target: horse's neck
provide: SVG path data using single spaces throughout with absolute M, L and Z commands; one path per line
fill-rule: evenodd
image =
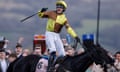
M 76 70 L 78 70 L 79 72 L 85 72 L 88 68 L 93 63 L 93 60 L 92 61 L 91 54 L 88 52 L 82 53 L 82 54 L 75 57 L 78 57 L 76 58 L 77 62 L 75 61 L 76 63 L 73 65 L 73 68 L 74 66 L 78 66 L 76 67 Z M 77 59 L 78 58 L 78 59 Z

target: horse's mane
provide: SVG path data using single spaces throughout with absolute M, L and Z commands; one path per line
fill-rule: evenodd
M 64 72 L 66 70 L 69 70 L 71 72 L 85 72 L 88 67 L 93 63 L 93 61 L 89 55 L 88 56 L 89 53 L 88 52 L 84 52 L 84 53 L 78 55 L 72 56 L 67 56 L 63 62 L 62 62 L 57 70 L 57 72 Z M 65 70 L 63 71 L 61 71 L 61 70 Z

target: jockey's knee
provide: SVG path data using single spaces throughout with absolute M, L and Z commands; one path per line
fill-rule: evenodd
M 53 51 L 49 54 L 52 55 L 56 55 L 56 51 Z

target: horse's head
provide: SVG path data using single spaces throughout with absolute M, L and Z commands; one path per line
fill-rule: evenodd
M 96 64 L 99 63 L 99 64 L 103 65 L 108 64 L 113 65 L 114 61 L 114 60 L 105 49 L 100 46 L 96 46 L 95 49 L 96 47 L 96 51 L 99 57 L 100 61 L 100 63 L 97 61 L 96 60 Z
M 92 44 L 90 45 L 89 43 L 87 47 L 86 45 L 86 50 L 87 48 L 88 52 L 92 53 L 91 56 L 91 57 L 94 61 L 96 64 L 100 64 L 104 69 L 105 72 L 107 71 L 108 66 L 111 66 L 109 65 L 113 66 L 114 62 L 114 59 L 110 56 L 106 50 L 99 45 L 100 46 Z

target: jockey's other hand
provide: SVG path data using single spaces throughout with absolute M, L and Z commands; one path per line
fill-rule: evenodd
M 75 37 L 75 40 L 80 43 L 81 42 L 79 37 L 77 37 L 79 36 Z

